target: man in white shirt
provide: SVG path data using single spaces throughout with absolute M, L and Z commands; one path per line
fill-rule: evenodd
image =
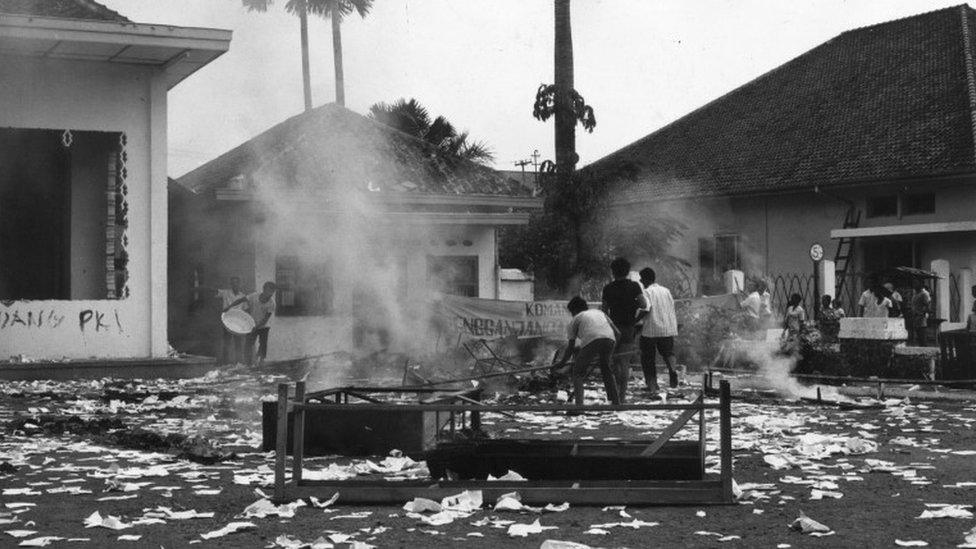
M 247 303 L 247 310 L 255 322 L 255 326 L 251 333 L 246 336 L 245 345 L 246 365 L 253 365 L 254 347 L 255 341 L 259 342 L 257 353 L 258 360 L 257 366 L 261 367 L 267 355 L 268 340 L 271 322 L 274 316 L 276 308 L 275 294 L 277 285 L 273 282 L 269 281 L 264 283 L 261 292 L 255 292 L 237 300 L 233 304 Z
M 674 337 L 678 334 L 676 316 L 673 297 L 670 290 L 656 283 L 656 272 L 650 268 L 640 270 L 641 283 L 644 287 L 644 292 L 647 308 L 642 313 L 643 324 L 639 345 L 642 369 L 644 374 L 646 389 L 651 392 L 659 392 L 659 386 L 657 380 L 655 353 L 660 353 L 668 369 L 669 379 L 669 386 L 673 388 L 678 386 L 678 377 L 674 365 Z
M 569 359 L 575 355 L 576 359 L 572 370 L 575 404 L 583 406 L 583 383 L 591 370 L 592 361 L 597 360 L 608 398 L 612 404 L 623 404 L 615 373 L 611 368 L 611 359 L 617 339 L 620 333 L 608 316 L 600 309 L 590 309 L 583 298 L 576 296 L 569 301 L 567 307 L 573 318 L 567 328 L 568 343 L 561 360 L 554 368 L 558 370 L 564 368 Z M 576 342 L 578 338 L 581 342 L 577 351 Z
M 244 349 L 244 337 L 230 332 L 221 322 L 222 337 L 218 357 L 218 364 L 231 364 L 243 361 Z M 238 301 L 246 296 L 241 286 L 241 281 L 239 277 L 230 277 L 230 288 L 218 289 L 215 296 L 221 301 L 221 313 L 234 309 L 244 309 L 244 302 Z

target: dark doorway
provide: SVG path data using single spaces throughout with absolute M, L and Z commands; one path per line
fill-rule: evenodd
M 9 130 L 0 132 L 0 299 L 70 299 L 68 259 L 70 248 L 70 167 L 69 152 L 62 144 L 57 132 L 34 130 Z
M 126 297 L 128 276 L 125 231 L 127 226 L 125 148 L 124 134 L 108 132 L 73 132 L 66 130 L 0 128 L 0 300 L 87 300 Z
M 867 239 L 863 240 L 864 258 L 864 271 L 868 273 L 890 270 L 899 267 L 920 267 L 916 264 L 918 256 L 917 243 L 914 239 L 902 238 L 898 239 L 892 238 L 890 239 Z

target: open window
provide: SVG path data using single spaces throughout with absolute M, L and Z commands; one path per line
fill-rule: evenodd
M 125 133 L 14 128 L 0 128 L 0 300 L 90 300 L 123 298 L 128 296 L 128 280 L 125 230 L 127 226 Z

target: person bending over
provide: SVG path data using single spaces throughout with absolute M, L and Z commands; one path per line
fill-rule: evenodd
M 575 361 L 572 367 L 572 376 L 574 388 L 574 398 L 577 405 L 583 406 L 583 383 L 592 368 L 592 363 L 596 361 L 601 373 L 608 399 L 615 405 L 622 403 L 618 390 L 618 383 L 611 366 L 611 360 L 619 331 L 610 319 L 602 310 L 589 308 L 587 302 L 579 295 L 569 301 L 567 307 L 573 318 L 567 329 L 568 344 L 556 369 L 562 369 L 575 355 Z M 576 339 L 580 339 L 580 347 L 576 347 Z

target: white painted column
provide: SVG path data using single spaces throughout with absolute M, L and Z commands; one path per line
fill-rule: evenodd
M 974 301 L 971 290 L 973 283 L 973 270 L 970 268 L 960 268 L 959 285 L 959 290 L 961 298 L 961 307 L 959 321 L 966 322 L 970 313 L 971 313 Z
M 167 326 L 167 305 L 168 285 L 167 281 L 168 241 L 167 146 L 167 87 L 163 78 L 158 76 L 149 79 L 148 131 L 149 159 L 149 176 L 147 181 L 149 198 L 148 208 L 150 237 L 149 250 L 148 311 L 144 313 L 148 315 L 149 346 L 148 353 L 150 357 L 165 357 L 169 349 Z
M 931 262 L 930 270 L 940 277 L 936 282 L 935 309 L 935 317 L 948 320 L 950 316 L 950 266 L 948 260 L 940 259 L 936 259 Z
M 741 292 L 745 290 L 745 283 L 743 271 L 737 270 L 730 270 L 723 273 L 723 278 L 725 293 L 729 294 Z
M 837 299 L 836 290 L 836 282 L 835 261 L 825 259 L 820 261 L 819 267 L 820 291 L 820 295 L 815 298 L 819 300 L 824 295 L 829 295 Z

